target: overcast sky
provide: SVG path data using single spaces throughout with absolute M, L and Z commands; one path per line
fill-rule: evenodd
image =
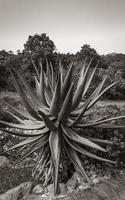
M 40 34 L 45 32 L 54 42 L 58 51 L 66 53 L 67 52 L 74 53 L 80 50 L 83 44 L 88 44 L 92 47 L 96 49 L 98 53 L 103 54 L 118 52 L 125 53 L 125 0 L 0 0 L 0 50 L 4 49 L 8 51 L 9 50 L 15 51 L 23 48 L 23 44 L 27 41 L 29 35 L 33 35 L 36 33 Z

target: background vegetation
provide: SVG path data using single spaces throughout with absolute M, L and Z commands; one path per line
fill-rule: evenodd
M 13 65 L 16 69 L 20 69 L 30 83 L 34 84 L 33 79 L 34 74 L 34 70 L 33 63 L 31 62 L 31 58 L 36 65 L 40 57 L 42 60 L 44 68 L 45 66 L 45 62 L 46 58 L 51 61 L 57 71 L 59 59 L 61 59 L 64 69 L 66 70 L 70 62 L 74 61 L 74 75 L 75 77 L 80 68 L 86 56 L 87 56 L 88 60 L 93 57 L 93 67 L 98 60 L 99 64 L 98 69 L 92 87 L 94 89 L 98 83 L 103 77 L 107 75 L 108 79 L 107 84 L 109 84 L 115 81 L 118 81 L 118 84 L 107 92 L 103 98 L 111 100 L 124 100 L 125 98 L 125 61 L 125 54 L 116 53 L 104 55 L 99 55 L 95 49 L 91 48 L 89 44 L 84 44 L 79 51 L 75 54 L 71 54 L 69 53 L 65 54 L 57 52 L 56 47 L 53 41 L 44 33 L 40 35 L 36 34 L 28 37 L 28 39 L 24 45 L 24 49 L 22 51 L 18 50 L 16 55 L 11 51 L 8 52 L 4 50 L 0 50 L 0 91 L 4 91 L 6 90 L 11 91 L 15 90 L 12 84 L 10 75 L 9 70 L 10 65 Z

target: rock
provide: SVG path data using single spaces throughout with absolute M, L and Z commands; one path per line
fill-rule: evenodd
M 54 193 L 54 184 L 49 184 L 51 185 L 47 186 L 48 194 L 47 198 L 48 196 L 52 199 L 50 200 L 61 199 L 59 200 L 64 199 L 68 198 L 68 194 L 67 191 L 68 193 L 67 186 L 65 183 L 59 183 L 59 187 L 60 193 L 58 195 L 57 194 L 55 198 Z
M 46 190 L 46 193 L 45 191 L 41 194 L 30 194 L 29 196 L 30 183 L 24 183 L 15 188 L 10 190 L 4 194 L 0 195 L 0 200 L 58 200 L 103 200 L 125 200 L 125 175 L 120 176 L 119 174 L 119 176 L 115 176 L 110 179 L 100 180 L 102 181 L 88 188 L 80 187 L 82 185 L 79 185 L 76 189 L 67 192 L 67 184 L 61 183 L 59 185 L 61 193 L 59 195 L 55 196 L 54 195 L 54 188 L 53 184 L 49 185 Z M 41 190 L 41 192 L 43 188 L 42 187 L 41 185 L 36 185 L 38 186 L 33 188 L 39 189 L 42 188 Z M 78 177 L 75 175 L 74 175 L 74 176 Z
M 80 189 L 80 185 L 76 190 L 72 191 L 71 196 L 73 200 L 83 200 L 81 199 L 92 200 L 109 200 L 113 199 L 114 200 L 125 200 L 125 184 L 124 182 L 125 178 L 122 176 L 118 176 L 113 178 L 101 181 L 101 183 L 97 183 L 97 184 L 87 189 L 81 188 Z
M 72 177 L 68 180 L 67 185 L 68 190 L 71 191 L 75 190 L 78 186 L 79 182 L 79 178 L 77 173 L 75 172 Z
M 26 195 L 23 197 L 24 198 L 19 200 L 43 200 L 41 197 L 41 195 L 32 194 L 30 195 Z M 48 198 L 48 200 L 49 200 L 49 199 Z
M 35 194 L 43 194 L 44 190 L 43 186 L 40 184 L 38 185 L 37 185 L 33 188 L 32 193 Z
M 4 156 L 0 156 L 0 167 L 5 167 L 9 166 L 10 162 L 9 159 Z
M 86 183 L 85 179 L 84 179 L 76 172 L 75 172 L 72 177 L 68 180 L 67 184 L 67 188 L 69 191 L 73 191 L 74 190 L 78 187 L 82 185 L 83 186 L 86 188 L 88 188 L 88 184 Z
M 26 182 L 24 183 L 23 183 L 16 187 L 7 191 L 6 193 L 0 195 L 0 200 L 22 200 L 23 196 L 27 194 L 29 192 L 31 183 L 30 182 Z
M 47 190 L 50 194 L 54 194 L 54 184 L 51 184 L 47 186 Z
M 60 193 L 63 195 L 66 195 L 68 190 L 67 189 L 67 185 L 64 183 L 60 183 L 59 186 Z

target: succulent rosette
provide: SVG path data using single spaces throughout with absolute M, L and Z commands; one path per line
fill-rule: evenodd
M 83 167 L 81 156 L 82 155 L 96 159 L 101 161 L 114 162 L 98 156 L 93 153 L 89 152 L 88 147 L 104 152 L 107 152 L 100 144 L 111 144 L 111 141 L 86 136 L 84 133 L 84 129 L 95 128 L 113 128 L 113 126 L 106 123 L 111 121 L 125 118 L 125 116 L 114 117 L 106 119 L 102 118 L 94 121 L 90 121 L 86 122 L 86 117 L 91 113 L 91 109 L 102 96 L 107 91 L 117 83 L 113 83 L 105 88 L 104 85 L 106 77 L 103 79 L 89 97 L 85 100 L 85 96 L 89 88 L 97 68 L 98 64 L 94 67 L 91 67 L 92 59 L 88 64 L 86 59 L 82 67 L 76 89 L 74 90 L 75 81 L 72 81 L 73 69 L 73 62 L 70 67 L 65 77 L 64 78 L 61 62 L 59 65 L 59 71 L 56 76 L 52 64 L 46 61 L 46 72 L 43 69 L 41 60 L 39 63 L 40 73 L 35 65 L 36 73 L 35 79 L 36 87 L 36 91 L 32 88 L 21 74 L 13 68 L 11 69 L 14 85 L 22 101 L 24 109 L 17 108 L 7 102 L 2 102 L 10 108 L 11 112 L 10 112 L 16 121 L 16 123 L 12 123 L 3 121 L 0 121 L 1 128 L 0 129 L 9 134 L 20 136 L 26 139 L 6 150 L 6 152 L 10 151 L 14 149 L 19 149 L 19 152 L 23 152 L 15 164 L 20 162 L 35 152 L 38 152 L 38 157 L 33 170 L 33 177 L 41 177 L 45 183 L 52 179 L 54 183 L 54 190 L 56 195 L 59 191 L 59 170 L 61 159 L 60 159 L 62 152 L 65 152 L 79 173 L 91 184 L 91 181 L 88 177 Z M 82 129 L 82 134 L 77 133 L 79 129 Z M 19 129 L 26 130 L 21 132 L 15 131 Z M 14 132 L 11 128 L 15 129 Z

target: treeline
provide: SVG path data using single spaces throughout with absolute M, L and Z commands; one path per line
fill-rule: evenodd
M 59 68 L 59 61 L 61 61 L 64 70 L 68 70 L 67 69 L 72 61 L 74 64 L 74 77 L 77 79 L 78 73 L 86 57 L 89 62 L 92 57 L 93 59 L 91 67 L 95 66 L 98 62 L 98 68 L 95 77 L 93 81 L 93 85 L 90 87 L 92 91 L 96 86 L 102 79 L 105 76 L 107 76 L 107 80 L 106 85 L 113 82 L 117 82 L 116 86 L 111 89 L 106 94 L 104 98 L 114 100 L 125 100 L 125 54 L 114 54 L 102 55 L 104 56 L 98 54 L 95 49 L 91 48 L 90 45 L 85 44 L 81 48 L 76 54 L 71 54 L 69 53 L 65 54 L 57 52 L 56 47 L 53 41 L 44 33 L 40 35 L 36 34 L 33 36 L 29 36 L 28 39 L 24 45 L 24 49 L 22 51 L 18 50 L 16 55 L 11 51 L 8 52 L 4 50 L 0 50 L 0 91 L 6 90 L 10 91 L 14 91 L 14 89 L 10 73 L 11 66 L 15 67 L 16 69 L 21 71 L 28 81 L 34 86 L 34 74 L 35 70 L 33 65 L 35 64 L 39 69 L 39 60 L 41 60 L 43 64 L 44 70 L 46 70 L 46 59 L 51 62 L 56 72 Z

